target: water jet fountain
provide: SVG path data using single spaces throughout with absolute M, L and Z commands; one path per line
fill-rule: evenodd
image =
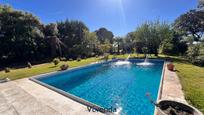
M 146 66 L 153 65 L 153 63 L 149 62 L 149 58 L 148 60 L 147 55 L 144 60 L 144 62 L 137 63 L 136 65 L 142 66 Z
M 123 65 L 128 65 L 132 64 L 128 61 L 130 56 L 129 54 L 128 57 L 124 60 L 125 61 L 121 60 L 118 61 L 114 64 L 118 66 Z

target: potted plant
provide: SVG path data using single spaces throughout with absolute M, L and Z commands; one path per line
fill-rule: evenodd
M 171 63 L 167 64 L 167 66 L 168 70 L 173 71 L 174 71 L 174 65 Z

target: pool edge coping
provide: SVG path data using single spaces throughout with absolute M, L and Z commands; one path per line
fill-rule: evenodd
M 159 88 L 157 96 L 157 98 L 156 102 L 157 102 L 161 99 L 163 86 L 164 77 L 166 66 L 166 62 L 164 59 L 164 62 L 161 76 Z M 157 115 L 158 111 L 156 106 L 154 105 L 155 106 L 154 109 L 154 114 L 152 115 Z

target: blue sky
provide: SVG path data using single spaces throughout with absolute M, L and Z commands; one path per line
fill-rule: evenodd
M 115 36 L 123 36 L 132 31 L 138 26 L 147 21 L 155 20 L 159 19 L 163 21 L 166 21 L 170 23 L 174 21 L 179 15 L 188 11 L 188 10 L 196 8 L 197 4 L 197 0 L 0 0 L 0 4 L 8 4 L 15 8 L 15 9 L 22 10 L 30 12 L 39 17 L 42 22 L 46 24 L 52 22 L 61 21 L 67 19 L 74 20 L 78 20 L 82 21 L 89 27 L 90 31 L 94 31 L 100 27 L 104 27 L 113 32 Z

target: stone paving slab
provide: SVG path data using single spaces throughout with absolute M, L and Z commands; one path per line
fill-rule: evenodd
M 103 113 L 98 112 L 88 112 L 87 107 L 66 97 L 51 90 L 47 88 L 29 80 L 30 79 L 24 78 L 26 79 L 23 79 L 12 81 L 6 83 L 0 84 L 0 115 L 85 115 L 83 114 L 90 115 L 99 115 Z
M 47 106 L 42 103 L 38 102 L 35 98 L 19 87 L 18 88 L 14 82 L 8 82 L 8 83 L 1 85 L 0 89 L 1 99 L 4 100 L 5 105 L 8 105 L 6 106 L 2 105 L 7 108 L 3 111 L 0 113 L 3 115 L 9 114 L 7 113 L 21 115 L 43 115 L 47 113 L 49 113 L 51 115 L 60 115 L 57 111 Z M 11 113 L 11 110 L 15 112 L 13 112 Z
M 181 102 L 187 103 L 187 101 L 185 99 L 184 94 L 182 90 L 182 86 L 181 85 L 178 77 L 176 73 L 176 72 L 168 70 L 167 67 L 168 66 L 165 66 L 165 70 L 164 74 L 163 83 L 162 90 L 161 99 L 166 99 L 175 100 Z

